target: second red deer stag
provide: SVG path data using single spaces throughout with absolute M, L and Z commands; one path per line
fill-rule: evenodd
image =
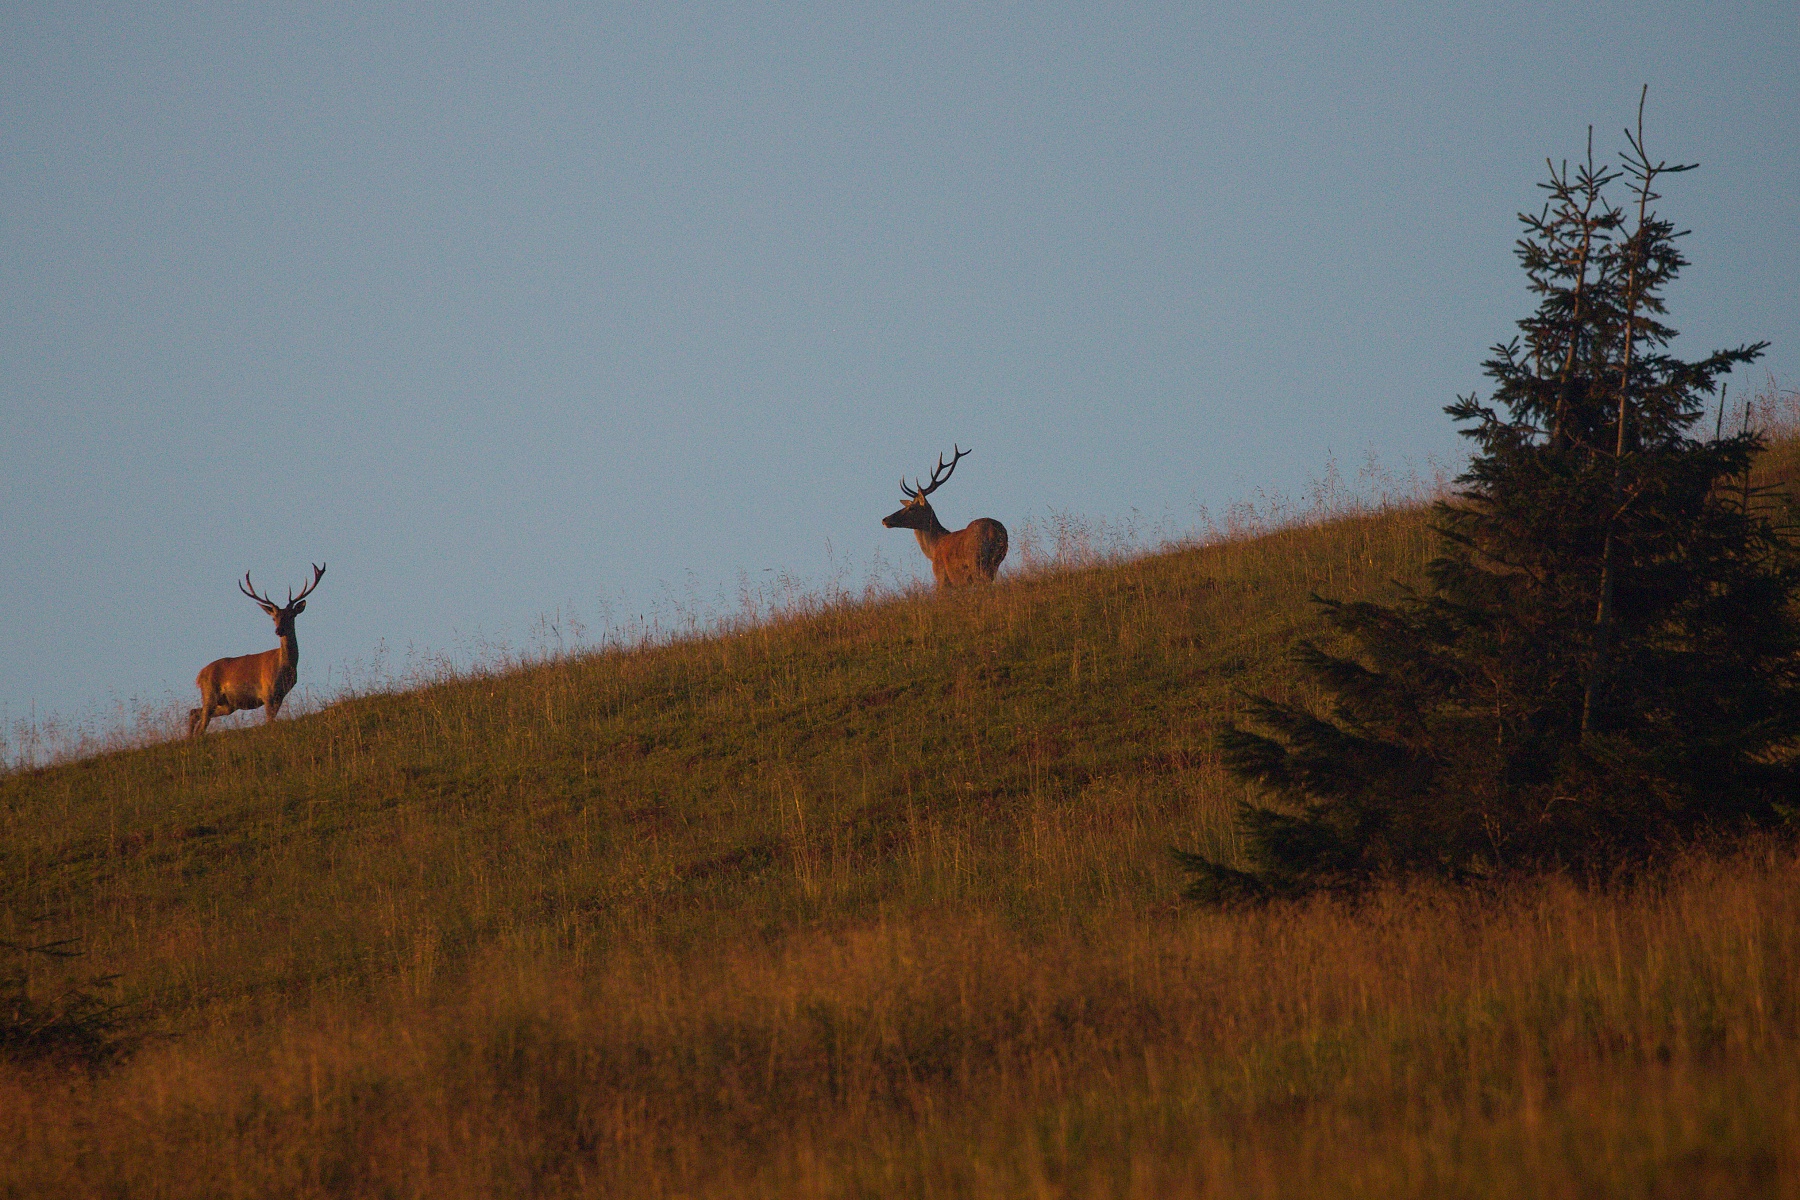
M 202 669 L 195 679 L 202 696 L 202 706 L 189 711 L 189 737 L 203 735 L 213 717 L 264 707 L 267 721 L 274 722 L 285 697 L 296 683 L 298 653 L 293 621 L 305 608 L 305 600 L 325 573 L 325 565 L 313 564 L 314 578 L 296 598 L 290 588 L 287 603 L 283 606 L 256 592 L 247 572 L 239 590 L 258 604 L 274 620 L 279 647 L 257 654 L 217 659 Z
M 1008 534 L 1001 522 L 979 517 L 962 530 L 950 531 L 941 524 L 926 498 L 949 479 L 960 459 L 970 453 L 953 447 L 953 460 L 947 467 L 940 456 L 928 485 L 908 487 L 902 476 L 901 489 L 908 498 L 903 507 L 883 520 L 884 527 L 914 529 L 920 547 L 930 560 L 937 585 L 947 587 L 992 581 L 1008 551 Z

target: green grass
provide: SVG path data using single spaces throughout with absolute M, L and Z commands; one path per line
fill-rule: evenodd
M 989 903 L 1025 922 L 1078 917 L 1098 903 L 1152 903 L 1171 894 L 1166 845 L 1226 846 L 1238 790 L 1217 772 L 1207 734 L 1235 706 L 1234 689 L 1280 686 L 1283 648 L 1304 620 L 1309 590 L 1378 591 L 1395 568 L 1414 571 L 1425 545 L 1418 515 L 1402 513 L 953 595 L 854 604 L 654 650 L 619 652 L 336 705 L 312 716 L 11 776 L 0 783 L 11 830 L 3 852 L 10 913 L 51 913 L 169 1021 L 261 994 L 376 987 L 413 952 L 411 931 L 429 916 L 436 959 L 447 966 L 498 940 L 558 949 L 755 936 L 811 921 L 860 921 L 895 906 Z M 1045 862 L 1044 825 L 1086 821 L 1103 810 L 1132 847 L 1109 860 Z
M 293 720 L 0 777 L 0 939 L 82 938 L 82 977 L 111 972 L 148 1042 L 126 1065 L 90 1078 L 24 1067 L 0 1073 L 0 1190 L 19 1195 L 1292 1195 L 1792 1194 L 1800 1187 L 1797 863 L 1781 845 L 1692 862 L 1658 884 L 1594 895 L 1552 880 L 1484 900 L 1421 890 L 1237 915 L 1184 907 L 1169 846 L 1232 855 L 1239 786 L 1220 771 L 1209 736 L 1249 692 L 1291 693 L 1286 648 L 1315 627 L 1307 595 L 1378 596 L 1419 575 L 1431 547 L 1420 511 L 1398 508 L 949 595 L 835 601 L 735 631 L 348 701 Z

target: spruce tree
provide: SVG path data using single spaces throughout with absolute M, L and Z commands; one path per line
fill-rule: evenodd
M 1690 435 L 1730 371 L 1757 358 L 1767 343 L 1747 344 L 1691 361 L 1675 357 L 1663 299 L 1684 264 L 1677 229 L 1654 209 L 1659 179 L 1692 169 L 1651 160 L 1643 142 L 1642 104 L 1619 169 L 1595 166 L 1592 152 L 1576 167 L 1550 165 L 1543 210 L 1524 214 L 1517 255 L 1538 305 L 1483 366 L 1494 387 L 1489 402 L 1464 396 L 1446 409 L 1477 447 L 1457 492 L 1432 510 L 1440 547 L 1422 590 L 1406 590 L 1394 605 L 1315 599 L 1336 638 L 1331 649 L 1303 642 L 1296 661 L 1327 699 L 1318 708 L 1251 697 L 1249 726 L 1228 726 L 1219 738 L 1226 765 L 1264 796 L 1241 811 L 1249 871 L 1183 853 L 1193 897 L 1218 900 L 1357 888 L 1383 878 L 1418 875 L 1461 881 L 1558 866 L 1591 873 L 1642 861 L 1705 830 L 1734 830 L 1777 822 L 1800 779 L 1787 744 L 1800 728 L 1800 633 L 1792 615 L 1800 558 L 1768 499 L 1744 485 L 1761 441 L 1755 432 L 1705 439 Z M 1608 195 L 1623 181 L 1631 197 L 1621 208 Z

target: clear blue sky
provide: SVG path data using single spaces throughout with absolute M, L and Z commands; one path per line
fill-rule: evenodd
M 273 646 L 271 625 L 233 586 L 246 569 L 277 593 L 331 564 L 299 627 L 305 683 L 389 649 L 525 641 L 537 616 L 573 607 L 595 627 L 606 596 L 616 617 L 690 590 L 705 602 L 774 567 L 819 580 L 832 557 L 859 581 L 878 552 L 905 575 L 928 573 L 909 535 L 882 530 L 902 473 L 921 473 L 955 441 L 976 450 L 937 498 L 945 520 L 1175 513 L 1304 484 L 1333 450 L 1353 464 L 1371 449 L 1393 465 L 1461 454 L 1442 405 L 1483 384 L 1478 362 L 1531 306 L 1511 248 L 1548 156 L 1580 155 L 1589 123 L 1610 156 L 1648 81 L 1651 152 L 1704 167 L 1672 181 L 1663 208 L 1694 233 L 1672 313 L 1684 353 L 1770 338 L 1767 368 L 1791 383 L 1800 369 L 1800 5 L 1764 4 L 1122 5 L 7 5 L 0 15 L 0 720 L 180 693 L 208 659 Z

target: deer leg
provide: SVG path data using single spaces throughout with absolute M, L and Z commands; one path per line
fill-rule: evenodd
M 265 723 L 271 723 L 275 721 L 283 700 L 281 696 L 271 696 L 265 704 Z
M 202 695 L 202 705 L 197 709 L 190 711 L 190 738 L 203 736 L 218 705 L 218 697 L 203 690 Z

